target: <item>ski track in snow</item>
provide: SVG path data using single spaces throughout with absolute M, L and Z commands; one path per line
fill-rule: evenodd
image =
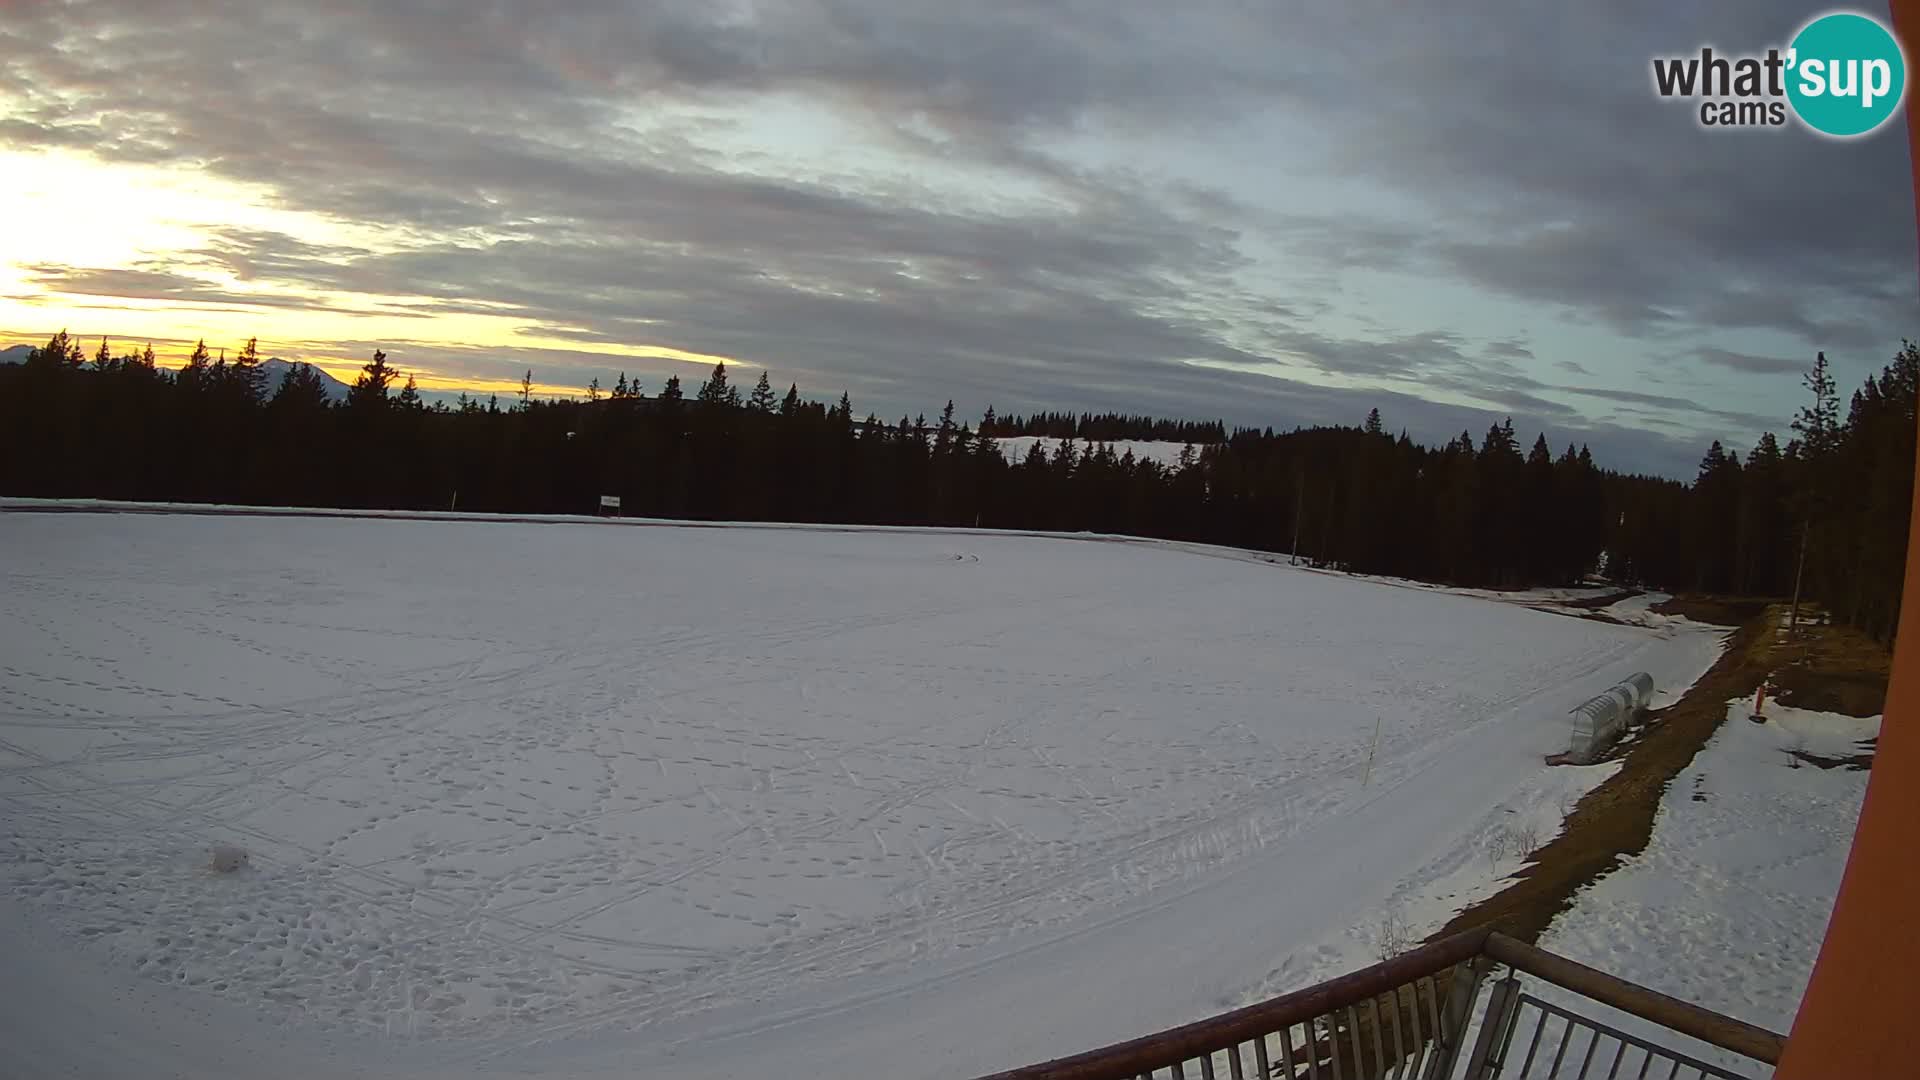
M 1563 746 L 1566 708 L 1637 668 L 1690 681 L 1715 649 L 1711 633 L 1617 627 L 1473 599 L 1131 545 L 992 535 L 185 516 L 2 513 L 6 620 L 0 632 L 0 893 L 110 971 L 247 1006 L 285 1029 L 383 1046 L 429 1042 L 468 1062 L 527 1068 L 526 1048 L 578 1039 L 631 1067 L 625 1048 L 702 1045 L 726 1031 L 741 1045 L 705 1062 L 707 1075 L 753 1074 L 752 1060 L 796 1062 L 789 1041 L 841 1037 L 828 1065 L 959 1075 L 1055 1055 L 1214 1011 L 1350 926 L 1354 913 L 1388 901 L 1414 865 L 1456 869 L 1490 812 L 1537 787 L 1541 754 Z M 947 1009 L 948 1058 L 911 1059 L 833 1017 L 884 995 Z M 982 977 L 1009 989 L 1043 966 L 1104 973 L 1024 1036 L 978 1005 Z M 1274 919 L 1232 897 L 1332 854 L 1341 866 Z M 1177 942 L 1211 903 L 1220 955 L 1130 962 L 1126 933 Z M 253 866 L 230 876 L 204 869 L 213 843 L 244 846 Z M 1377 719 L 1382 734 L 1367 788 L 1360 785 Z

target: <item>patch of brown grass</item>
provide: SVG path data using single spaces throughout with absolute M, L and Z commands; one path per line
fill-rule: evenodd
M 1746 597 L 1729 597 L 1705 594 L 1679 594 L 1650 608 L 1654 613 L 1665 615 L 1681 615 L 1693 621 L 1716 625 L 1739 626 L 1763 612 L 1772 601 L 1766 598 Z
M 1535 862 L 1503 891 L 1462 911 L 1429 940 L 1490 923 L 1512 936 L 1531 943 L 1571 901 L 1574 893 L 1617 866 L 1623 857 L 1644 851 L 1666 786 L 1695 756 L 1726 718 L 1729 699 L 1751 697 L 1764 678 L 1779 686 L 1779 700 L 1792 706 L 1868 716 L 1882 712 L 1890 653 L 1885 647 L 1849 627 L 1804 623 L 1789 641 L 1782 628 L 1787 606 L 1756 600 L 1689 597 L 1659 605 L 1653 610 L 1708 621 L 1746 611 L 1722 656 L 1679 702 L 1650 714 L 1644 733 L 1625 750 L 1622 768 L 1578 802 L 1561 835 L 1534 854 Z M 1821 767 L 1870 767 L 1870 751 L 1855 757 L 1811 762 Z
M 1487 924 L 1530 943 L 1568 906 L 1577 890 L 1613 869 L 1623 857 L 1644 850 L 1667 783 L 1689 764 L 1726 717 L 1728 699 L 1751 695 L 1775 663 L 1772 629 L 1776 624 L 1763 608 L 1735 630 L 1723 655 L 1680 701 L 1650 716 L 1647 732 L 1632 746 L 1621 769 L 1582 799 L 1568 818 L 1563 832 L 1533 855 L 1535 861 L 1501 892 L 1462 911 L 1429 940 Z
M 1774 693 L 1778 701 L 1793 707 L 1865 717 L 1883 714 L 1891 653 L 1887 647 L 1858 631 L 1844 626 L 1805 623 L 1781 648 L 1790 659 L 1773 675 Z

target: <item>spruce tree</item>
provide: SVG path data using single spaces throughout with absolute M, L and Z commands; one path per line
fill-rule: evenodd
M 787 393 L 780 403 L 779 410 L 780 415 L 784 417 L 792 417 L 800 407 L 800 399 L 797 389 L 797 383 L 792 383 Z

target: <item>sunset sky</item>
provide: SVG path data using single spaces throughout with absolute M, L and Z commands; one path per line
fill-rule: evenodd
M 1251 424 L 1357 423 L 1370 406 L 1427 441 L 1512 415 L 1525 440 L 1590 441 L 1606 463 L 1687 475 L 1712 437 L 1746 448 L 1763 428 L 1784 431 L 1815 349 L 1826 349 L 1847 392 L 1919 330 L 1907 153 L 1898 131 L 1840 144 L 1798 129 L 1705 133 L 1688 107 L 1652 95 L 1651 56 L 1782 44 L 1820 5 L 1769 3 L 1468 4 L 1411 16 L 1384 0 L 1133 2 L 451 0 L 0 0 L 0 345 L 42 341 L 55 330 L 145 343 L 177 358 L 198 338 L 351 372 L 377 345 L 430 388 L 505 388 L 527 370 L 554 392 L 637 374 L 650 394 L 669 373 L 694 382 L 720 358 L 825 399 L 849 391 L 858 413 L 1055 409 L 1119 410 Z

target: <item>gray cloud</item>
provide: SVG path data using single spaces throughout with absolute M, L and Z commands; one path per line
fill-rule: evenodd
M 245 306 L 297 310 L 322 310 L 345 314 L 424 317 L 422 313 L 398 309 L 377 309 L 334 304 L 321 299 L 290 295 L 240 292 L 215 287 L 206 279 L 163 270 L 102 268 L 36 264 L 27 267 L 30 282 L 48 291 L 109 298 L 167 300 L 198 305 L 220 305 L 219 310 L 245 310 Z
M 1749 354 L 1712 347 L 1705 346 L 1694 349 L 1692 354 L 1704 363 L 1744 373 L 1774 375 L 1797 374 L 1806 372 L 1811 366 L 1811 360 L 1773 357 Z
M 1912 317 L 1912 221 L 1904 147 L 1893 137 L 1840 145 L 1789 132 L 1710 137 L 1647 91 L 1646 56 L 1699 46 L 1760 47 L 1789 32 L 1806 12 L 1787 3 L 1413 11 L 1380 0 L 1294 5 L 797 0 L 744 13 L 705 3 L 584 0 L 538 5 L 390 0 L 77 0 L 10 4 L 0 14 L 0 133 L 12 146 L 84 148 L 105 161 L 177 163 L 266 187 L 286 206 L 378 227 L 394 242 L 377 251 L 223 226 L 194 258 L 247 282 L 407 298 L 411 311 L 503 314 L 580 352 L 402 343 L 423 362 L 493 377 L 629 366 L 613 345 L 647 343 L 765 363 L 824 392 L 848 388 L 884 414 L 938 403 L 1216 414 L 1243 423 L 1349 422 L 1379 402 L 1427 437 L 1485 424 L 1500 409 L 1631 455 L 1639 466 L 1686 472 L 1703 437 L 1749 434 L 1762 417 L 1670 396 L 1542 381 L 1547 361 L 1580 378 L 1592 372 L 1515 335 L 1477 344 L 1451 325 L 1383 325 L 1366 335 L 1325 330 L 1349 267 L 1458 284 L 1611 333 L 1714 372 L 1771 373 L 1770 360 L 1699 343 L 1724 330 L 1775 332 L 1827 349 L 1884 349 Z M 1076 140 L 1152 147 L 1285 113 L 1331 136 L 1285 165 L 1302 178 L 1392 196 L 1392 213 L 1289 201 L 1282 171 L 1273 199 L 1074 153 Z M 807 174 L 751 130 L 758 110 L 799 101 L 855 131 L 842 176 Z M 41 285 L 97 295 L 256 305 L 260 298 L 155 268 L 40 267 Z M 1257 244 L 1280 251 L 1298 292 L 1248 284 Z M 1264 374 L 1280 356 L 1353 385 L 1329 389 Z M 1490 411 L 1429 403 L 1382 389 L 1413 383 Z M 1629 408 L 1651 439 L 1610 425 Z M 859 155 L 869 148 L 911 165 L 880 168 Z

